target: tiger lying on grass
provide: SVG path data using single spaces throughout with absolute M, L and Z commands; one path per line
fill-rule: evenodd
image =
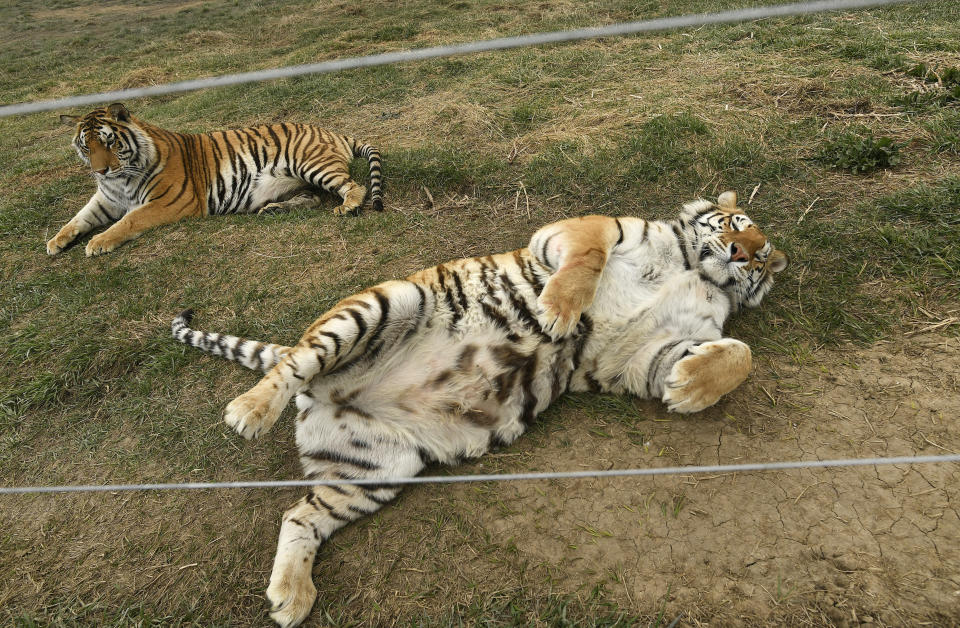
M 725 319 L 742 305 L 757 306 L 788 262 L 736 205 L 736 194 L 726 191 L 715 204 L 702 200 L 685 205 L 677 221 L 663 222 L 593 216 L 560 221 L 537 230 L 527 248 L 503 254 L 447 262 L 397 281 L 386 282 L 343 300 L 314 323 L 294 348 L 191 330 L 189 309 L 172 322 L 173 335 L 181 342 L 268 373 L 255 387 L 228 404 L 224 420 L 246 438 L 259 437 L 269 430 L 293 395 L 297 397 L 296 441 L 307 479 L 388 478 L 414 476 L 432 461 L 448 464 L 485 453 L 495 444 L 511 444 L 549 404 L 565 391 L 601 391 L 659 398 L 676 412 L 696 412 L 713 404 L 745 379 L 752 366 L 749 346 L 721 335 Z M 373 512 L 399 494 L 398 484 L 317 487 L 284 514 L 268 593 L 273 617 L 281 626 L 295 626 L 307 616 L 317 594 L 310 575 L 316 550 L 338 527 Z
M 333 210 L 336 215 L 358 212 L 365 198 L 367 189 L 349 179 L 349 163 L 357 156 L 364 156 L 369 162 L 372 206 L 382 211 L 380 155 L 376 148 L 357 140 L 309 125 L 285 123 L 201 134 L 183 134 L 164 130 L 131 116 L 123 104 L 116 103 L 79 117 L 60 116 L 64 123 L 77 125 L 73 143 L 82 161 L 91 167 L 99 189 L 89 201 L 47 244 L 47 253 L 56 255 L 78 237 L 95 228 L 116 221 L 110 228 L 92 238 L 85 248 L 88 256 L 106 253 L 152 227 L 202 215 L 284 210 L 297 206 L 318 205 L 320 188 L 340 194 L 344 203 Z

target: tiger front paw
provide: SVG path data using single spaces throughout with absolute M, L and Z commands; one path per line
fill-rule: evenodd
M 539 311 L 537 319 L 543 331 L 554 339 L 566 337 L 575 331 L 581 315 L 581 310 L 570 300 L 558 295 L 559 298 L 551 299 L 545 298 L 542 293 L 537 302 Z
M 737 340 L 725 338 L 720 340 L 703 343 L 691 349 L 691 354 L 675 363 L 665 383 L 662 399 L 671 411 L 682 413 L 691 413 L 700 411 L 716 403 L 720 398 L 740 385 L 747 378 L 752 366 L 751 351 L 747 345 Z
M 112 239 L 104 233 L 97 235 L 90 239 L 85 249 L 86 256 L 90 257 L 108 253 L 116 249 L 120 243 Z
M 231 401 L 226 408 L 224 414 L 224 421 L 246 439 L 257 438 L 271 429 L 281 414 L 283 406 L 276 402 L 276 395 L 265 395 L 256 387 Z
M 311 579 L 309 568 L 305 574 L 299 573 L 288 573 L 273 576 L 266 592 L 267 597 L 271 605 L 270 616 L 276 623 L 285 628 L 299 625 L 308 615 L 314 603 L 316 596 L 316 588 Z
M 537 300 L 538 310 L 537 318 L 542 330 L 554 339 L 566 337 L 575 331 L 582 314 L 591 301 L 597 285 L 584 280 L 573 273 L 562 271 L 550 278 Z
M 53 256 L 58 254 L 63 251 L 66 247 L 68 243 L 63 241 L 58 237 L 54 237 L 46 243 L 46 251 L 49 255 Z
M 57 234 L 46 243 L 46 250 L 49 255 L 57 255 L 69 246 L 79 234 L 77 228 L 71 223 L 66 224 Z

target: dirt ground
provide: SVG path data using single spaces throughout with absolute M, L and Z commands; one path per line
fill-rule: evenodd
M 408 516 L 436 495 L 465 509 L 497 544 L 508 545 L 557 592 L 586 594 L 595 583 L 606 581 L 608 594 L 622 609 L 662 609 L 667 620 L 683 615 L 678 625 L 948 625 L 960 623 L 960 520 L 957 509 L 959 469 L 955 463 L 675 477 L 503 484 L 493 487 L 487 507 L 477 509 L 473 487 L 414 489 L 387 517 Z M 724 464 L 740 462 L 941 454 L 960 450 L 960 340 L 928 334 L 864 349 L 823 350 L 810 355 L 800 365 L 760 363 L 748 383 L 719 405 L 691 418 L 670 415 L 655 402 L 634 402 L 643 420 L 634 425 L 599 425 L 589 418 L 551 434 L 544 446 L 521 445 L 511 469 L 547 470 Z M 372 601 L 395 597 L 394 613 L 412 601 L 404 593 L 421 587 L 430 567 L 416 564 L 415 554 L 403 556 L 398 574 L 372 558 L 397 550 L 387 541 L 372 542 L 373 533 L 346 540 L 338 550 L 323 552 L 315 572 L 321 585 L 343 577 L 380 582 L 381 588 L 356 592 Z M 484 562 L 468 553 L 466 560 L 451 561 L 444 570 L 451 596 Z M 501 470 L 496 454 L 463 470 L 472 472 Z M 507 586 L 512 577 L 493 570 L 489 577 Z M 562 413 L 576 412 L 567 402 Z

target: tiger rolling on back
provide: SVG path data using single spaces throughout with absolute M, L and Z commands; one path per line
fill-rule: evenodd
M 356 157 L 366 157 L 370 170 L 370 193 L 373 209 L 382 210 L 381 164 L 378 150 L 369 144 L 310 125 L 284 123 L 200 134 L 184 134 L 168 131 L 133 117 L 122 104 L 116 103 L 79 117 L 61 116 L 63 123 L 77 125 L 73 145 L 82 161 L 90 166 L 99 189 L 83 208 L 47 244 L 47 253 L 55 256 L 79 236 L 111 222 L 112 226 L 91 238 L 85 249 L 88 256 L 106 253 L 152 227 L 196 216 L 283 210 L 298 206 L 320 204 L 320 189 L 340 194 L 344 202 L 333 210 L 338 215 L 359 212 L 366 196 L 366 188 L 349 179 L 349 163 Z
M 290 399 L 297 397 L 296 440 L 307 479 L 384 479 L 384 484 L 317 487 L 284 514 L 268 594 L 273 618 L 283 626 L 295 626 L 307 616 L 317 593 L 310 574 L 318 546 L 340 527 L 376 510 L 396 496 L 400 488 L 388 479 L 413 476 L 431 462 L 449 464 L 485 453 L 494 445 L 511 443 L 558 397 L 567 390 L 624 393 L 663 400 L 674 412 L 696 412 L 713 404 L 748 377 L 752 353 L 745 343 L 721 335 L 726 318 L 742 306 L 757 306 L 788 262 L 736 205 L 736 195 L 728 191 L 714 203 L 702 200 L 685 205 L 678 219 L 666 222 L 596 216 L 565 220 L 541 228 L 526 248 L 503 254 L 447 262 L 397 281 L 386 282 L 343 300 L 313 323 L 296 346 L 286 347 L 191 329 L 189 310 L 172 321 L 172 332 L 179 341 L 268 373 L 255 387 L 228 404 L 224 420 L 246 438 L 260 437 L 270 429 Z

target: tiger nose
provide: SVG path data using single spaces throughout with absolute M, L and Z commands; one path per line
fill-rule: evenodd
M 98 174 L 99 174 L 103 175 L 107 173 L 108 170 L 109 169 L 105 167 L 103 168 L 93 170 Z
M 731 261 L 749 261 L 749 258 L 746 254 L 744 250 L 739 244 L 735 243 L 731 243 Z

